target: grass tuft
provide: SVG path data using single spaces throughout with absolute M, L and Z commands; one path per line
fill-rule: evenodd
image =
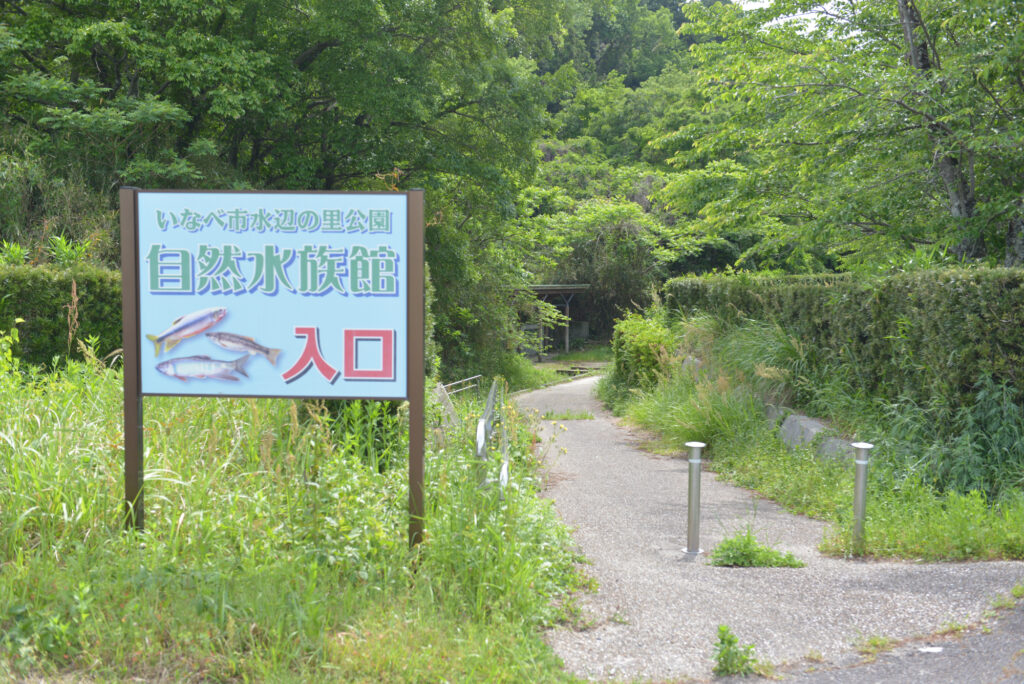
M 711 564 L 716 566 L 735 567 L 787 567 L 796 568 L 805 567 L 804 563 L 788 552 L 782 552 L 760 544 L 754 535 L 752 529 L 748 528 L 744 531 L 734 536 L 722 540 L 711 552 Z
M 548 411 L 541 416 L 542 420 L 562 421 L 565 420 L 594 420 L 594 415 L 589 411 L 577 411 L 568 410 L 560 412 Z

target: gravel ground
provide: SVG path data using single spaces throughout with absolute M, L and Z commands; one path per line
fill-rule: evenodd
M 710 678 L 718 624 L 728 625 L 743 644 L 753 643 L 757 659 L 774 664 L 782 674 L 845 668 L 865 662 L 857 644 L 873 637 L 887 637 L 908 646 L 954 626 L 981 625 L 994 600 L 1024 580 L 1024 562 L 955 563 L 867 562 L 828 558 L 816 551 L 826 526 L 820 522 L 791 514 L 748 491 L 718 482 L 712 472 L 703 473 L 701 504 L 701 547 L 708 551 L 724 538 L 751 527 L 760 542 L 792 553 L 807 564 L 804 568 L 720 568 L 709 565 L 706 553 L 695 557 L 686 553 L 687 460 L 654 456 L 641 449 L 643 437 L 619 425 L 591 395 L 596 379 L 591 377 L 518 396 L 520 406 L 541 412 L 590 411 L 595 419 L 559 421 L 565 430 L 545 420 L 544 431 L 555 440 L 548 452 L 548 492 L 590 564 L 584 570 L 598 582 L 599 591 L 579 596 L 584 625 L 550 631 L 548 640 L 570 671 L 583 678 L 606 680 L 677 680 Z M 855 681 L 900 681 L 886 678 Z

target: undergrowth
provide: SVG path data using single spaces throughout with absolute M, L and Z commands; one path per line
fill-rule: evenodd
M 983 377 L 976 384 L 976 402 L 966 407 L 921 406 L 909 401 L 896 404 L 873 399 L 843 372 L 825 373 L 812 352 L 777 326 L 752 321 L 733 326 L 704 316 L 670 323 L 664 316 L 653 321 L 675 335 L 676 347 L 656 386 L 644 391 L 615 383 L 614 372 L 601 384 L 601 396 L 632 421 L 658 432 L 668 449 L 681 451 L 688 440 L 706 441 L 710 467 L 734 483 L 756 490 L 794 511 L 837 523 L 821 548 L 835 555 L 851 554 L 853 469 L 851 460 L 822 459 L 809 448 L 790 449 L 779 441 L 775 427 L 765 419 L 765 402 L 788 402 L 832 421 L 837 430 L 875 443 L 869 471 L 866 553 L 872 556 L 956 560 L 1024 557 L 1024 417 L 1016 390 Z
M 560 617 L 554 599 L 573 589 L 577 581 L 568 536 L 548 501 L 539 500 L 530 430 L 510 406 L 505 410 L 513 478 L 502 499 L 494 489 L 479 489 L 470 429 L 448 435 L 445 448 L 427 448 L 426 540 L 412 552 L 407 546 L 406 438 L 400 411 L 352 403 L 338 409 L 287 400 L 150 397 L 145 402 L 146 532 L 122 530 L 123 454 L 121 374 L 90 357 L 50 373 L 18 365 L 0 336 L 0 598 L 0 678 L 114 681 L 135 679 L 297 681 L 556 681 L 566 677 L 538 630 Z

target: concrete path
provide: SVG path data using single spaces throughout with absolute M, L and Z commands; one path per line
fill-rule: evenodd
M 817 550 L 825 524 L 789 513 L 748 491 L 718 482 L 708 470 L 702 474 L 702 548 L 709 551 L 724 538 L 752 527 L 759 541 L 795 555 L 806 563 L 805 568 L 720 568 L 709 565 L 705 554 L 694 559 L 685 553 L 687 461 L 654 456 L 642 450 L 643 438 L 618 424 L 591 395 L 596 379 L 591 377 L 518 396 L 520 406 L 540 412 L 590 411 L 594 420 L 544 421 L 544 432 L 554 440 L 548 452 L 548 493 L 591 565 L 584 569 L 600 584 L 597 592 L 580 596 L 586 628 L 561 628 L 551 631 L 548 639 L 571 673 L 603 681 L 710 679 L 718 624 L 728 625 L 743 644 L 754 643 L 756 658 L 774 664 L 782 674 L 827 670 L 864 663 L 856 645 L 874 636 L 894 639 L 909 647 L 930 635 L 964 625 L 977 625 L 991 608 L 993 600 L 1024 580 L 1024 562 L 939 564 L 849 561 L 822 556 Z M 886 679 L 834 680 L 827 681 L 900 681 Z

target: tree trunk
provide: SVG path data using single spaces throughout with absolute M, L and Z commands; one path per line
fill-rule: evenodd
M 897 0 L 899 16 L 904 35 L 904 39 L 908 48 L 907 61 L 915 68 L 921 70 L 928 70 L 932 67 L 927 40 L 922 36 L 917 35 L 919 31 L 923 33 L 924 27 L 923 22 L 913 0 Z
M 1017 207 L 1017 213 L 1010 219 L 1007 231 L 1004 261 L 1005 267 L 1018 267 L 1024 264 L 1024 201 L 1020 201 L 1016 203 Z
M 984 242 L 979 236 L 967 234 L 967 222 L 973 215 L 976 207 L 973 153 L 962 149 L 959 155 L 936 152 L 934 166 L 945 187 L 949 200 L 950 215 L 956 219 L 963 237 L 952 251 L 962 258 L 981 258 L 986 254 Z M 909 64 L 922 72 L 934 72 L 938 65 L 938 56 L 931 53 L 926 28 L 914 0 L 896 0 L 905 43 L 908 49 L 907 58 Z M 949 132 L 933 123 L 929 128 L 933 143 L 937 149 Z

